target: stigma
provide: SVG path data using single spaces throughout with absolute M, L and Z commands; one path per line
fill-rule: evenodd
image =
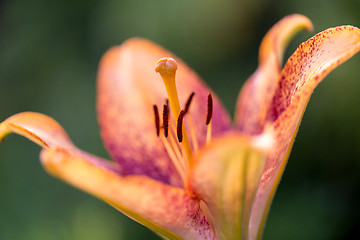
M 191 115 L 191 104 L 196 92 L 192 92 L 185 103 L 183 108 L 181 107 L 175 82 L 176 72 L 178 66 L 175 60 L 171 58 L 162 58 L 156 63 L 155 71 L 159 73 L 163 81 L 167 94 L 168 98 L 163 106 L 162 125 L 160 121 L 159 111 L 156 105 L 153 106 L 155 118 L 155 128 L 157 136 L 160 137 L 169 156 L 184 182 L 189 168 L 193 163 L 193 156 L 198 150 L 198 140 Z M 211 139 L 211 122 L 213 111 L 213 102 L 211 94 L 209 93 L 207 101 L 207 111 L 204 115 L 204 124 L 207 125 L 206 143 L 209 143 Z M 187 131 L 191 134 L 188 136 Z

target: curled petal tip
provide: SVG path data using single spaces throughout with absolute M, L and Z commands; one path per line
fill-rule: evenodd
M 280 65 L 282 63 L 284 51 L 289 42 L 293 37 L 296 33 L 303 29 L 307 31 L 312 31 L 314 27 L 310 19 L 305 16 L 298 14 L 292 14 L 280 20 L 267 34 L 264 38 L 261 44 L 259 53 L 259 57 L 260 63 L 264 62 L 268 58 L 271 53 L 275 53 Z
M 294 14 L 289 16 L 290 17 L 296 18 L 298 19 L 299 27 L 304 29 L 305 30 L 310 32 L 314 30 L 314 26 L 310 19 L 307 17 L 303 15 L 299 14 Z
M 0 140 L 4 138 L 8 134 L 12 132 L 16 133 L 25 137 L 41 146 L 45 148 L 50 147 L 57 145 L 63 145 L 68 146 L 73 145 L 62 127 L 53 119 L 43 114 L 32 112 L 23 112 L 14 115 L 10 117 L 1 123 L 0 124 Z

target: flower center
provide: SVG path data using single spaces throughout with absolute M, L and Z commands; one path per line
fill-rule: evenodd
M 183 180 L 185 180 L 186 173 L 193 162 L 193 155 L 198 149 L 198 142 L 190 111 L 190 106 L 194 96 L 194 92 L 190 95 L 185 105 L 185 108 L 181 109 L 175 82 L 175 76 L 178 65 L 175 60 L 171 58 L 163 58 L 158 61 L 155 70 L 156 72 L 160 73 L 164 83 L 168 97 L 168 99 L 163 106 L 162 123 L 162 127 L 160 127 L 160 120 L 159 111 L 156 105 L 153 106 L 154 110 L 156 133 L 161 138 L 170 158 Z M 207 112 L 205 124 L 208 126 L 207 128 L 206 143 L 210 142 L 211 138 L 211 120 L 212 116 L 213 102 L 211 94 L 209 92 L 207 104 Z M 186 116 L 188 125 L 187 126 L 190 133 L 192 146 L 191 146 L 184 122 Z M 171 109 L 172 117 L 169 113 L 169 109 Z

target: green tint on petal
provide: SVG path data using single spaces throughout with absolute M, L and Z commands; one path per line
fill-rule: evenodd
M 199 197 L 206 204 L 208 212 L 207 217 L 212 223 L 217 239 L 243 239 L 247 235 L 247 231 L 251 208 L 260 178 L 265 165 L 266 155 L 263 150 L 256 146 L 258 138 L 253 138 L 237 135 L 230 135 L 215 139 L 199 153 L 195 159 L 195 163 L 189 177 L 188 187 L 191 192 Z

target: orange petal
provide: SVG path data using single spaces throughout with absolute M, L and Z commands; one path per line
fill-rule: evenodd
M 67 134 L 61 126 L 55 121 L 51 118 L 45 115 L 39 113 L 29 112 L 23 112 L 12 116 L 7 119 L 0 124 L 0 140 L 4 138 L 8 134 L 11 132 L 14 132 L 28 138 L 43 147 L 66 146 L 72 146 L 71 140 L 69 138 Z
M 119 173 L 121 172 L 120 166 L 111 162 L 92 156 L 92 155 L 82 151 L 74 146 L 72 142 L 65 131 L 60 124 L 50 117 L 46 115 L 40 113 L 30 112 L 23 112 L 14 115 L 10 117 L 1 123 L 0 124 L 0 142 L 8 133 L 14 132 L 25 137 L 38 144 L 44 148 L 63 148 L 88 158 L 92 161 L 107 168 Z
M 79 150 L 74 146 L 61 126 L 51 118 L 42 114 L 30 112 L 15 114 L 0 124 L 0 138 L 2 139 L 11 132 L 15 132 L 26 137 L 42 146 L 41 159 L 42 164 L 46 171 L 52 175 L 70 184 L 105 201 L 133 219 L 148 227 L 167 239 L 207 239 L 213 239 L 213 235 L 200 209 L 198 200 L 192 198 L 182 189 L 173 187 L 143 176 L 134 176 L 122 177 L 118 172 L 116 166 L 100 158 Z
M 271 28 L 264 38 L 261 44 L 259 54 L 259 66 L 254 74 L 245 83 L 239 95 L 236 108 L 235 121 L 237 128 L 243 132 L 253 134 L 260 133 L 263 129 L 268 111 L 279 79 L 284 50 L 290 40 L 299 30 L 303 29 L 312 30 L 312 25 L 309 19 L 302 15 L 294 14 L 284 18 Z
M 342 27 L 331 28 L 318 34 L 299 46 L 295 53 L 290 57 L 281 73 L 281 77 L 277 87 L 271 108 L 268 114 L 268 120 L 273 122 L 272 126 L 275 136 L 277 145 L 273 150 L 269 158 L 261 180 L 258 192 L 255 201 L 250 226 L 253 235 L 251 239 L 261 235 L 262 227 L 264 224 L 266 216 L 275 191 L 282 175 L 285 166 L 301 119 L 308 101 L 314 89 L 325 76 L 332 70 L 355 54 L 360 50 L 360 29 L 350 26 L 340 26 Z
M 195 163 L 189 176 L 188 183 L 188 189 L 205 202 L 208 212 L 208 218 L 211 222 L 216 234 L 217 239 L 246 239 L 251 208 L 256 191 L 266 160 L 266 150 L 259 147 L 269 148 L 272 142 L 264 136 L 258 137 L 251 137 L 240 135 L 228 135 L 215 139 L 199 152 L 195 159 Z
M 183 189 L 170 186 L 154 180 L 145 176 L 132 176 L 122 177 L 89 161 L 82 156 L 77 155 L 60 148 L 54 149 L 44 149 L 41 154 L 41 159 L 44 166 L 49 173 L 84 191 L 93 195 L 105 201 L 126 215 L 154 231 L 167 239 L 213 239 L 213 235 L 200 209 L 198 200 L 191 198 Z
M 152 42 L 143 39 L 135 38 L 126 41 L 120 46 L 110 49 L 101 60 L 98 76 L 98 92 L 97 107 L 102 138 L 112 158 L 121 164 L 126 174 L 141 174 L 177 186 L 182 186 L 183 183 L 171 162 L 160 139 L 156 135 L 153 107 L 154 103 L 161 109 L 167 98 L 166 91 L 160 76 L 154 69 L 159 58 L 168 57 L 174 58 L 178 64 L 178 69 L 176 73 L 176 82 L 182 109 L 191 93 L 196 92 L 190 108 L 195 130 L 200 142 L 204 142 L 207 129 L 205 123 L 207 108 L 207 95 L 211 91 L 198 76 L 177 57 Z M 215 135 L 220 132 L 230 128 L 230 118 L 215 95 L 214 100 L 214 107 L 213 130 Z

